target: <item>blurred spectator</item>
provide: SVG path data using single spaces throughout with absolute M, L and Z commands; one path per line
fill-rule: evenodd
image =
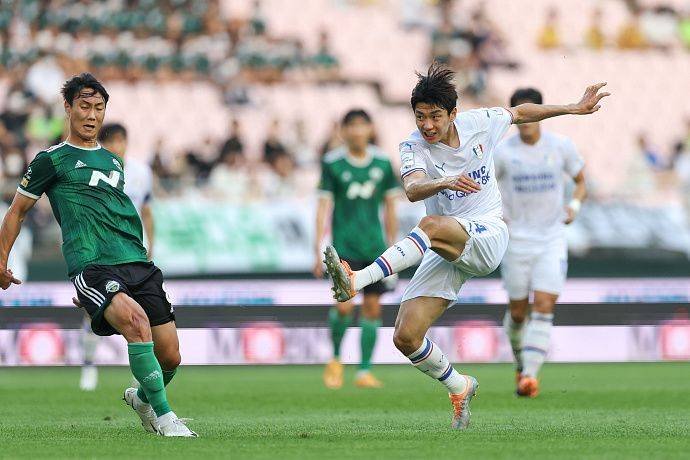
M 602 16 L 603 14 L 601 9 L 597 7 L 592 12 L 590 24 L 585 35 L 585 45 L 589 48 L 595 50 L 601 50 L 606 44 L 606 39 L 602 25 Z
M 241 128 L 238 120 L 235 117 L 231 122 L 229 136 L 222 145 L 218 157 L 218 161 L 223 161 L 227 154 L 234 153 L 244 154 L 244 143 L 242 139 Z
M 298 166 L 305 166 L 315 164 L 317 160 L 316 152 L 307 138 L 306 126 L 303 119 L 299 119 L 294 122 L 293 128 L 291 131 L 293 138 L 290 143 L 290 149 Z
M 281 139 L 280 126 L 280 121 L 277 119 L 273 119 L 268 130 L 266 139 L 264 143 L 263 152 L 263 161 L 269 164 L 272 164 L 275 158 L 284 153 L 287 153 L 287 150 Z
M 666 50 L 670 48 L 676 40 L 676 36 L 678 24 L 678 18 L 676 13 L 672 8 L 665 6 L 659 6 L 645 10 L 640 17 L 640 27 L 648 45 L 657 48 Z
M 664 160 L 657 150 L 648 140 L 644 133 L 640 133 L 638 136 L 637 141 L 639 156 L 643 158 L 648 167 L 656 171 L 660 171 L 666 169 Z
M 294 173 L 295 165 L 293 158 L 285 151 L 275 153 L 269 163 L 270 169 L 268 169 L 262 177 L 261 190 L 264 197 L 271 200 L 300 197 L 304 188 L 298 184 Z
M 640 12 L 636 10 L 632 12 L 632 13 L 628 21 L 623 25 L 618 34 L 617 39 L 617 47 L 624 50 L 643 49 L 647 46 L 647 42 L 640 25 Z
M 319 34 L 319 40 L 318 49 L 315 55 L 310 59 L 316 71 L 317 79 L 324 80 L 337 79 L 339 72 L 339 61 L 331 49 L 329 36 L 327 30 L 322 30 Z
M 559 14 L 557 8 L 552 7 L 547 10 L 544 25 L 539 33 L 537 43 L 540 48 L 545 49 L 553 49 L 561 46 L 561 42 L 559 20 Z
M 236 203 L 242 203 L 252 198 L 253 194 L 252 176 L 246 166 L 246 158 L 238 151 L 230 151 L 224 156 L 223 161 L 214 167 L 209 177 L 208 185 L 214 197 Z
M 26 134 L 28 141 L 39 146 L 38 148 L 42 148 L 47 145 L 53 145 L 59 143 L 61 137 L 64 129 L 64 117 L 62 111 L 62 105 L 52 105 L 54 106 L 40 105 L 35 105 L 27 121 L 26 128 Z

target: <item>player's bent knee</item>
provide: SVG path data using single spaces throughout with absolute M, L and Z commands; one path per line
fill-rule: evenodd
M 440 224 L 438 216 L 424 216 L 420 221 L 418 227 L 423 230 L 430 239 L 434 239 L 434 238 L 438 231 Z
M 181 363 L 181 356 L 179 350 L 175 349 L 171 349 L 173 350 L 166 351 L 166 353 L 158 358 L 160 364 L 162 369 L 167 371 L 171 371 L 177 368 Z
M 393 340 L 394 344 L 398 350 L 407 356 L 408 355 L 418 350 L 422 343 L 423 339 L 418 337 L 406 330 L 401 328 L 396 328 L 394 333 Z

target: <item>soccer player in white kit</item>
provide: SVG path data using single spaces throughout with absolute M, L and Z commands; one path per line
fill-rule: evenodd
M 554 305 L 564 285 L 567 271 L 567 245 L 565 237 L 565 226 L 574 220 L 586 195 L 584 161 L 570 139 L 554 133 L 542 131 L 539 123 L 527 123 L 518 125 L 519 133 L 500 143 L 496 150 L 494 161 L 503 201 L 504 219 L 508 227 L 510 239 L 501 267 L 503 282 L 509 298 L 509 309 L 505 314 L 504 325 L 517 365 L 516 380 L 518 396 L 536 397 L 539 392 L 538 374 L 548 351 L 553 320 Z M 513 107 L 523 103 L 543 104 L 541 93 L 532 88 L 518 89 L 511 97 L 510 103 Z M 566 176 L 574 181 L 573 198 L 566 207 L 564 201 Z M 534 293 L 529 321 L 525 321 L 528 313 L 530 292 Z
M 154 222 L 152 210 L 150 204 L 152 193 L 153 182 L 151 169 L 148 165 L 133 158 L 125 158 L 127 146 L 127 131 L 123 125 L 116 123 L 102 125 L 98 138 L 99 143 L 106 149 L 123 158 L 125 182 L 124 191 L 128 196 L 139 213 L 143 226 L 148 254 L 148 260 L 152 259 L 154 243 Z M 82 330 L 83 362 L 80 380 L 80 388 L 85 391 L 92 391 L 96 389 L 98 378 L 98 372 L 93 363 L 97 346 L 99 340 L 98 336 L 91 331 L 90 318 L 86 315 Z
M 425 200 L 427 214 L 406 237 L 389 248 L 370 265 L 361 270 L 352 271 L 346 263 L 340 260 L 334 248 L 329 246 L 325 252 L 325 263 L 333 284 L 334 297 L 341 302 L 350 299 L 363 287 L 421 262 L 404 294 L 395 326 L 394 345 L 420 370 L 443 384 L 448 391 L 453 408 L 452 428 L 465 429 L 469 424 L 471 400 L 479 386 L 475 378 L 457 372 L 437 345 L 425 336 L 429 328 L 458 297 L 459 291 L 464 282 L 474 276 L 483 276 L 495 270 L 503 257 L 508 241 L 508 230 L 502 219 L 501 198 L 494 172 L 493 149 L 512 123 L 529 123 L 564 114 L 592 114 L 600 108 L 599 101 L 609 93 L 598 93 L 605 83 L 589 86 L 578 103 L 567 105 L 542 105 L 529 103 L 510 108 L 483 108 L 458 113 L 456 88 L 453 83 L 454 72 L 442 66 L 433 63 L 426 75 L 420 75 L 410 98 L 418 129 L 400 145 L 402 179 L 407 196 L 412 201 Z

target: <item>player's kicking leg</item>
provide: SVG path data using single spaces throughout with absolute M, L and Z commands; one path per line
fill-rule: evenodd
M 365 388 L 381 388 L 384 384 L 371 373 L 371 361 L 377 338 L 377 333 L 381 323 L 381 315 L 380 294 L 376 293 L 368 293 L 365 291 L 360 313 L 360 321 L 361 335 L 360 339 L 361 353 L 361 362 L 356 377 L 355 383 L 358 387 Z
M 156 416 L 155 424 L 148 416 L 145 420 L 139 413 L 142 408 L 136 409 L 147 429 L 146 421 L 163 436 L 190 437 L 196 437 L 196 433 L 190 430 L 175 414 L 170 407 L 168 402 L 165 388 L 163 371 L 154 351 L 153 335 L 148 318 L 142 307 L 125 293 L 119 292 L 112 299 L 104 313 L 105 320 L 125 338 L 128 343 L 128 350 L 131 372 L 140 383 L 143 392 Z
M 440 317 L 450 304 L 450 300 L 431 297 L 419 297 L 402 302 L 396 321 L 394 337 L 395 346 L 407 357 L 416 368 L 443 384 L 449 393 L 449 397 L 453 407 L 452 427 L 456 429 L 464 429 L 468 427 L 470 420 L 470 403 L 478 387 L 478 382 L 474 377 L 460 374 L 454 369 L 438 345 L 425 336 L 432 324 Z
M 81 336 L 83 355 L 83 362 L 81 370 L 80 385 L 80 389 L 84 391 L 95 391 L 98 381 L 98 370 L 94 363 L 95 354 L 99 339 L 91 330 L 90 319 L 86 314 L 82 327 Z
M 334 298 L 341 302 L 351 299 L 359 291 L 365 287 L 381 280 L 386 277 L 404 270 L 417 264 L 421 261 L 426 251 L 430 248 L 449 261 L 453 261 L 459 258 L 463 251 L 465 242 L 469 240 L 469 235 L 455 218 L 442 216 L 426 216 L 420 222 L 406 237 L 389 248 L 370 265 L 361 270 L 352 271 L 346 261 L 341 261 L 334 247 L 330 246 L 326 248 L 324 262 L 333 283 Z
M 525 327 L 522 345 L 521 358 L 523 367 L 522 376 L 518 385 L 518 394 L 522 396 L 535 397 L 539 394 L 538 375 L 549 349 L 553 319 L 554 305 L 559 295 L 539 291 L 534 291 L 534 302 L 529 321 Z
M 326 387 L 332 389 L 338 389 L 342 387 L 344 371 L 343 366 L 340 360 L 340 349 L 342 341 L 347 329 L 352 321 L 352 314 L 355 304 L 351 301 L 339 302 L 329 311 L 329 323 L 332 343 L 333 345 L 333 357 L 325 367 L 323 376 L 323 380 Z

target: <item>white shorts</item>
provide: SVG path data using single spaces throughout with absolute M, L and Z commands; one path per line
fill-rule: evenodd
M 532 291 L 540 291 L 556 295 L 560 294 L 565 282 L 567 271 L 567 243 L 565 238 L 557 238 L 546 242 L 535 242 L 520 240 L 511 240 L 501 266 L 501 273 L 504 286 L 511 300 L 519 300 L 527 298 Z
M 470 237 L 460 257 L 455 262 L 449 262 L 431 250 L 426 251 L 421 263 L 403 294 L 402 301 L 408 300 L 419 297 L 433 297 L 447 299 L 455 302 L 458 298 L 460 289 L 465 282 L 472 277 L 488 275 L 498 267 L 505 252 L 508 242 L 508 231 L 504 222 L 498 218 L 471 220 L 455 217 L 468 233 Z

